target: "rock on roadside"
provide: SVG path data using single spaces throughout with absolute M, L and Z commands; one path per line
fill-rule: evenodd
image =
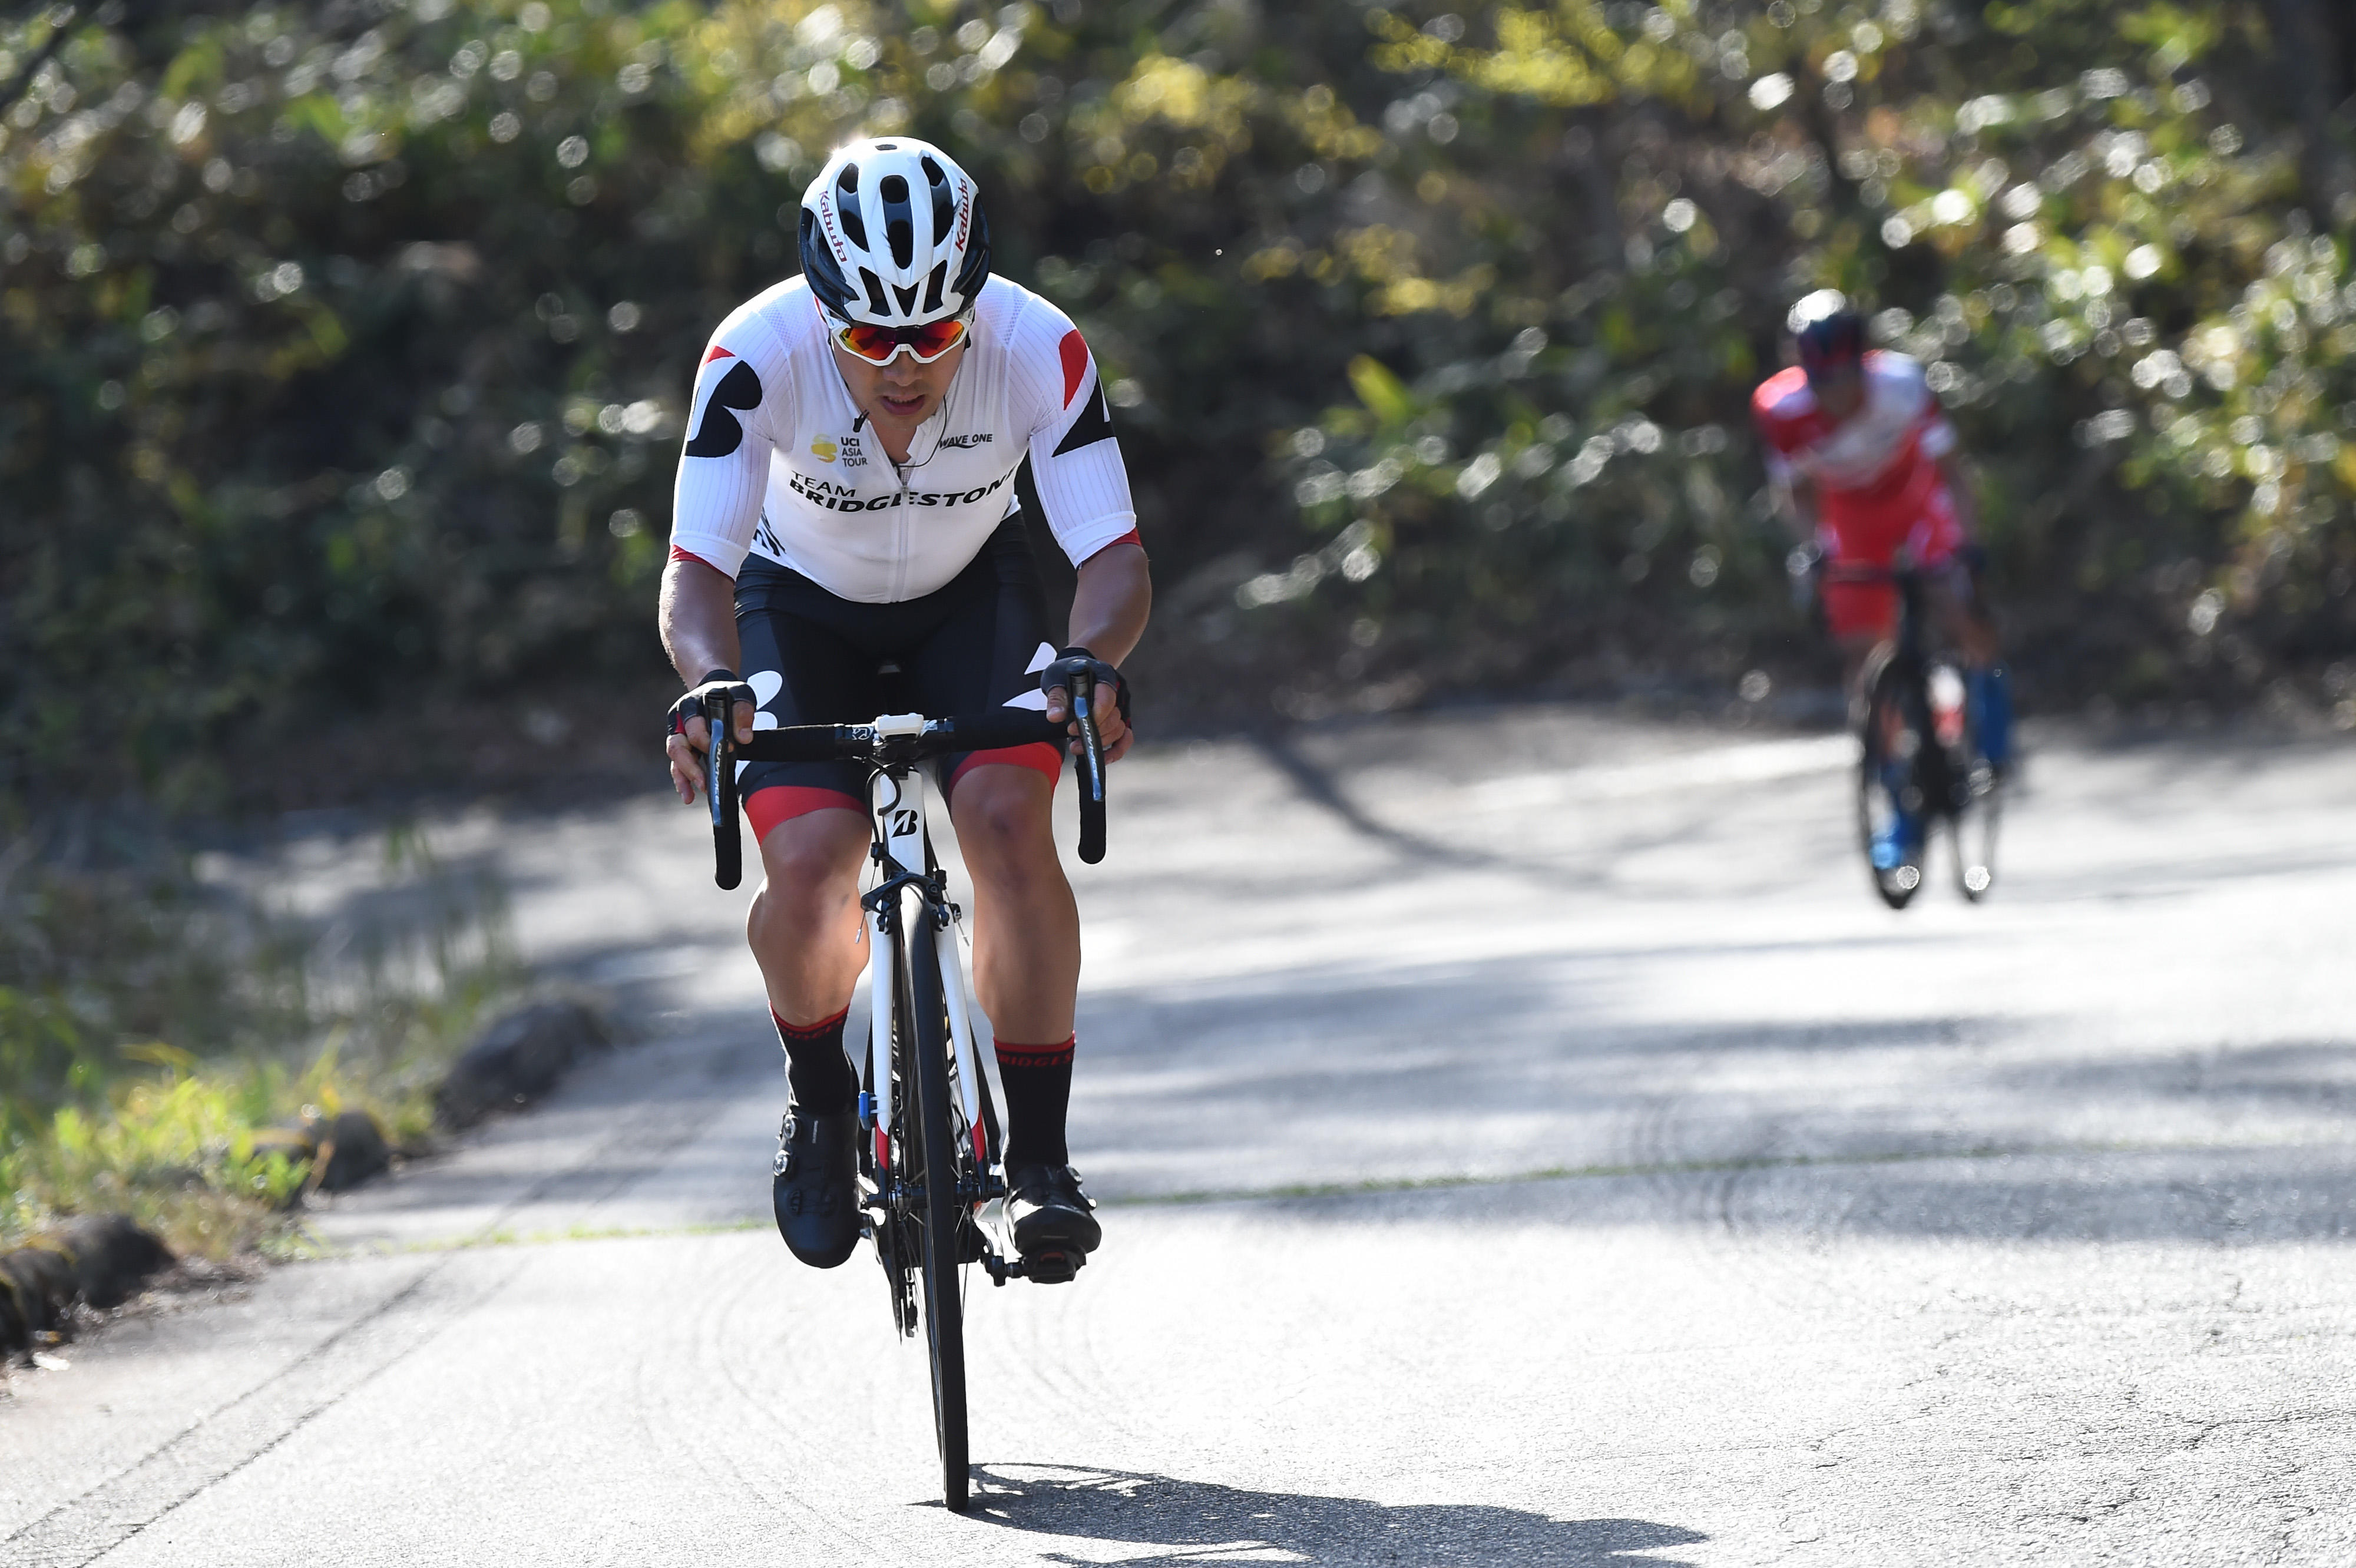
M 291 1159 L 314 1161 L 314 1171 L 309 1186 L 314 1190 L 335 1194 L 354 1187 L 391 1167 L 392 1150 L 379 1122 L 366 1111 L 351 1110 L 330 1116 L 316 1116 L 300 1123 L 269 1128 L 255 1136 L 256 1150 L 277 1150 Z
M 608 1030 L 595 1011 L 578 1002 L 562 1001 L 533 1004 L 499 1017 L 452 1066 L 436 1094 L 437 1116 L 445 1126 L 455 1129 L 466 1127 L 493 1111 L 522 1105 L 548 1092 L 576 1060 L 612 1043 Z
M 150 1277 L 176 1261 L 161 1240 L 121 1213 L 79 1217 L 28 1245 L 0 1256 L 0 1355 L 12 1355 L 32 1348 L 40 1335 L 62 1333 L 77 1303 L 102 1309 L 118 1305 Z

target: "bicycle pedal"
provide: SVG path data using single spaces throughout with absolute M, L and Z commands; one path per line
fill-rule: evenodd
M 1086 1262 L 1086 1253 L 1075 1251 L 1042 1251 L 1028 1255 L 1016 1266 L 1034 1283 L 1044 1284 L 1070 1283 Z

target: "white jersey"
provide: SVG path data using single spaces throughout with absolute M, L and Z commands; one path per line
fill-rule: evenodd
M 798 275 L 763 293 L 727 317 L 711 340 L 697 379 L 674 495 L 673 548 L 734 577 L 748 553 L 793 569 L 844 600 L 881 604 L 916 598 L 944 586 L 972 561 L 1015 504 L 1014 474 L 1027 454 L 1048 527 L 1075 564 L 1135 532 L 1134 505 L 1093 357 L 1068 317 L 1048 301 L 995 275 L 980 290 L 969 348 L 940 406 L 911 438 L 908 464 L 894 465 L 843 382 L 815 300 Z

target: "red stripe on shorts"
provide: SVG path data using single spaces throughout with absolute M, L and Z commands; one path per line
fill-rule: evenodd
M 1044 741 L 1017 746 L 978 751 L 966 757 L 951 774 L 944 792 L 951 792 L 969 771 L 976 767 L 989 765 L 1008 765 L 1029 768 L 1041 774 L 1047 779 L 1051 791 L 1060 779 L 1063 769 L 1062 749 Z
M 764 840 L 773 830 L 784 822 L 817 811 L 834 809 L 863 811 L 862 801 L 845 792 L 829 788 L 775 784 L 756 790 L 744 800 L 744 811 L 753 826 L 757 842 Z

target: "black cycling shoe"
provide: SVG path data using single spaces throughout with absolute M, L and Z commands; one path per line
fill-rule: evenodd
M 1077 1173 L 1070 1167 L 1040 1165 L 1010 1169 L 1006 1212 L 1012 1222 L 1016 1248 L 1024 1262 L 1026 1276 L 1038 1283 L 1064 1283 L 1071 1280 L 1100 1241 L 1101 1229 L 1089 1212 L 1096 1207 L 1082 1190 Z
M 790 1109 L 781 1127 L 780 1147 L 774 1165 L 773 1206 L 777 1227 L 788 1248 L 800 1262 L 817 1268 L 832 1268 L 848 1260 L 861 1235 L 861 1219 L 856 1184 L 859 1122 L 852 1111 L 813 1116 Z

